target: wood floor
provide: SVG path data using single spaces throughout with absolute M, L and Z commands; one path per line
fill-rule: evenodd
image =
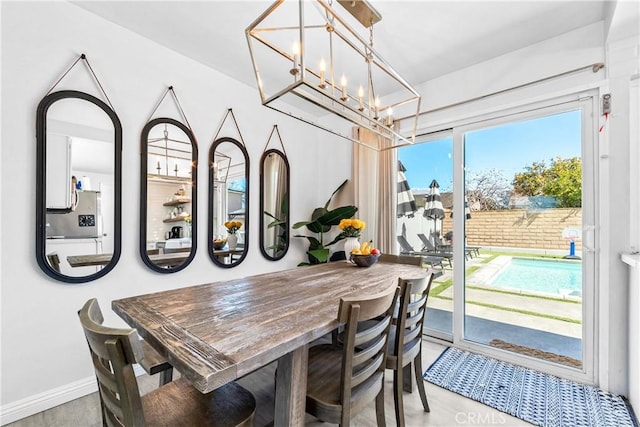
M 405 393 L 404 398 L 406 423 L 408 427 L 437 426 L 526 426 L 530 424 L 484 405 L 438 387 L 430 383 L 425 382 L 431 413 L 424 413 L 417 390 L 410 394 Z M 101 427 L 102 423 L 97 392 L 84 397 L 7 425 L 9 427 L 80 427 Z M 273 421 L 274 372 L 276 364 L 272 364 L 243 378 L 239 382 L 254 393 L 258 406 L 255 423 L 256 427 L 268 425 Z M 385 412 L 388 426 L 395 426 L 394 407 L 392 393 L 392 378 L 391 371 L 387 371 Z M 446 347 L 436 343 L 425 341 L 423 353 L 423 366 L 428 367 Z M 372 405 L 352 419 L 351 426 L 375 426 L 375 409 Z M 141 392 L 145 393 L 157 386 L 158 381 L 156 377 L 141 376 L 139 380 Z M 332 424 L 322 422 L 307 414 L 306 425 L 328 427 Z

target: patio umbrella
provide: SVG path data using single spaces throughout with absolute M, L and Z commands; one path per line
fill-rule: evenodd
M 471 219 L 471 213 L 466 196 L 465 197 L 464 201 L 465 211 L 465 215 L 466 219 Z M 453 218 L 453 209 L 450 214 L 450 217 Z
M 444 218 L 444 212 L 440 194 L 439 191 L 439 185 L 434 178 L 429 186 L 430 190 L 429 194 L 425 198 L 425 208 L 423 216 L 434 220 L 434 234 L 437 230 L 437 221 Z
M 397 217 L 407 216 L 407 217 L 412 219 L 417 208 L 413 194 L 409 186 L 404 173 L 406 169 L 402 163 L 398 160 L 398 176 L 397 193 L 398 191 L 397 200 Z

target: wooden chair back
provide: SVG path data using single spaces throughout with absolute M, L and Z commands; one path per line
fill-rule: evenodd
M 386 368 L 386 359 L 389 331 L 393 314 L 399 291 L 397 287 L 390 291 L 364 299 L 343 298 L 340 302 L 338 314 L 338 322 L 345 324 L 340 391 L 340 401 L 342 408 L 342 425 L 348 425 L 352 410 L 356 412 L 371 402 L 372 398 L 378 395 L 384 386 L 384 372 Z
M 138 335 L 135 329 L 118 329 L 101 326 L 104 319 L 96 299 L 90 299 L 78 313 L 89 347 L 97 380 L 103 413 L 104 424 L 108 426 L 144 426 L 145 422 L 142 404 L 133 367 L 137 360 L 142 359 L 142 349 Z
M 434 275 L 433 270 L 429 269 L 426 277 L 418 279 L 399 279 L 399 287 L 400 291 L 399 304 L 399 309 L 395 314 L 393 321 L 396 328 L 395 341 L 393 347 L 393 355 L 398 358 L 398 367 L 402 368 L 407 360 L 411 361 L 420 350 L 421 346 L 423 327 L 426 310 L 427 301 Z
M 54 270 L 59 273 L 61 272 L 60 265 L 60 260 L 58 255 L 55 251 L 46 255 L 49 262 L 49 263 Z
M 399 263 L 397 264 L 413 265 L 422 267 L 424 261 L 421 256 L 397 255 L 385 254 L 381 254 L 379 260 L 380 262 Z
M 190 247 L 187 247 L 183 248 L 167 248 L 163 249 L 163 253 L 167 254 L 176 253 L 186 253 L 191 252 L 192 248 Z

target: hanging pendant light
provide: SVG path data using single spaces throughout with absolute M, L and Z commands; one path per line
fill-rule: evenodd
M 343 8 L 335 9 L 331 0 L 277 0 L 245 30 L 261 100 L 263 105 L 346 139 L 358 143 L 343 122 L 364 128 L 392 141 L 392 147 L 414 143 L 421 96 L 373 48 L 373 25 L 381 20 L 381 16 L 367 1 L 338 0 Z M 394 115 L 399 113 L 412 124 L 409 135 L 401 134 L 394 124 Z M 365 40 L 353 28 L 354 24 L 369 30 L 369 40 Z M 362 144 L 375 150 L 381 148 Z M 335 120 L 335 115 L 343 120 Z

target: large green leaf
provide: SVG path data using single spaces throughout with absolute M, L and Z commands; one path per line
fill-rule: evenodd
M 329 253 L 329 249 L 324 248 L 322 249 L 318 249 L 310 250 L 307 252 L 309 255 L 320 263 L 325 263 L 328 261 Z
M 312 214 L 312 218 L 313 222 L 307 225 L 307 229 L 315 233 L 325 233 L 329 231 L 331 227 L 318 220 L 323 217 L 329 211 L 325 208 L 316 208 Z
M 318 221 L 314 221 L 308 224 L 307 225 L 307 229 L 312 232 L 317 233 L 325 233 L 329 231 L 330 230 L 330 226 L 323 225 L 319 222 Z
M 293 229 L 297 229 L 307 225 L 313 222 L 314 221 L 303 221 L 295 223 L 294 223 L 292 227 Z
M 263 215 L 264 214 L 274 219 L 278 220 L 279 219 L 270 213 L 266 211 L 263 211 Z
M 328 226 L 338 225 L 342 219 L 351 218 L 357 212 L 358 208 L 354 206 L 343 206 L 327 212 L 322 217 L 318 218 L 318 222 L 323 225 Z
M 282 221 L 276 220 L 277 221 L 272 221 L 272 222 L 268 224 L 267 228 L 272 228 L 276 226 L 282 225 L 286 225 L 286 221 Z
M 347 237 L 344 232 L 343 232 L 336 236 L 334 240 L 327 244 L 327 246 L 330 246 L 338 242 L 339 241 L 343 240 Z
M 335 194 L 336 194 L 347 184 L 348 180 L 347 178 L 332 194 L 326 203 L 325 202 L 324 208 L 327 209 L 331 202 L 331 201 Z
M 298 235 L 293 236 L 295 237 L 299 237 L 306 238 L 309 242 L 310 246 L 309 247 L 310 250 L 315 249 L 322 248 L 322 246 L 319 240 L 314 237 L 310 236 Z
M 281 210 L 282 214 L 286 216 L 288 212 L 288 200 L 287 193 L 285 193 L 282 198 L 281 203 Z

